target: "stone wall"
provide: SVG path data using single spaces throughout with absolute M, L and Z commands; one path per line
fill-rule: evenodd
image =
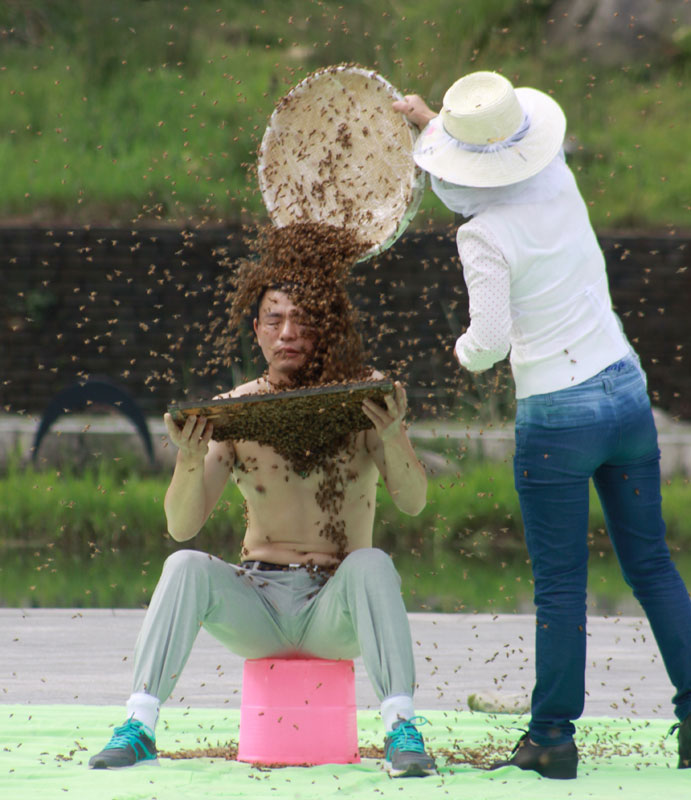
M 159 415 L 171 401 L 208 396 L 260 368 L 252 363 L 254 352 L 249 334 L 236 350 L 236 365 L 209 368 L 215 349 L 209 323 L 223 315 L 223 298 L 217 295 L 217 281 L 233 260 L 247 252 L 240 228 L 187 231 L 155 230 L 9 228 L 0 230 L 0 267 L 3 289 L 0 299 L 0 407 L 6 411 L 39 414 L 62 388 L 86 379 L 108 379 L 128 391 L 147 415 Z M 452 342 L 468 323 L 466 291 L 456 253 L 452 230 L 406 234 L 383 258 L 356 267 L 353 295 L 365 316 L 365 335 L 377 367 L 402 377 L 408 384 L 411 404 L 417 417 L 453 413 L 464 404 L 492 404 L 498 412 L 510 404 L 511 384 L 506 364 L 479 378 L 457 371 L 451 355 Z M 642 358 L 655 404 L 681 419 L 691 419 L 691 373 L 688 356 L 691 304 L 691 274 L 688 269 L 690 239 L 677 236 L 643 236 L 624 233 L 600 235 L 609 269 L 613 301 Z

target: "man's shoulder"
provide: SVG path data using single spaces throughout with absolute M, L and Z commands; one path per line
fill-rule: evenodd
M 267 385 L 264 378 L 260 378 L 241 384 L 226 392 L 217 395 L 214 399 L 227 399 L 239 397 L 246 395 L 259 393 L 267 391 Z
M 372 367 L 369 367 L 366 376 L 366 380 L 383 380 L 386 376 L 378 370 Z

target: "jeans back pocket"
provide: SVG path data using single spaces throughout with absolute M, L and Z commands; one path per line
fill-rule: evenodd
M 549 427 L 558 428 L 570 428 L 594 423 L 597 419 L 597 415 L 596 410 L 591 407 L 585 406 L 569 404 L 549 407 L 544 409 L 544 424 Z

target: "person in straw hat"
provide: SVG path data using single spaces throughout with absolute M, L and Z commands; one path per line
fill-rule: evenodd
M 393 106 L 422 129 L 414 150 L 414 161 L 430 175 L 433 190 L 448 208 L 470 219 L 458 229 L 457 242 L 469 296 L 470 326 L 454 345 L 458 364 L 471 371 L 486 370 L 509 353 L 517 399 L 514 472 L 535 583 L 536 624 L 536 679 L 532 695 L 530 725 L 509 757 L 491 768 L 512 765 L 552 778 L 576 778 L 578 762 L 574 722 L 583 712 L 585 694 L 587 547 L 589 482 L 592 477 L 604 510 L 608 531 L 626 580 L 646 612 L 676 694 L 672 697 L 678 721 L 670 731 L 678 730 L 679 768 L 691 767 L 691 600 L 667 549 L 661 506 L 659 452 L 645 376 L 611 306 L 605 262 L 582 199 L 563 152 L 566 118 L 556 100 L 533 88 L 517 88 L 496 72 L 474 72 L 455 82 L 445 94 L 441 114 L 434 113 L 418 95 L 408 95 Z

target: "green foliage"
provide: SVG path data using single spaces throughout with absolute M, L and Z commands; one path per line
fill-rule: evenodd
M 346 4 L 316 0 L 298 3 L 270 0 L 255 5 L 235 0 L 200 0 L 186 5 L 175 0 L 112 0 L 106 4 L 84 0 L 29 0 L 0 6 L 0 27 L 4 29 L 0 62 L 5 101 L 0 108 L 0 155 L 4 169 L 0 213 L 51 222 L 124 224 L 133 221 L 212 223 L 264 214 L 253 173 L 255 154 L 274 102 L 313 69 L 342 62 L 356 62 L 379 70 L 403 92 L 419 92 L 438 108 L 446 88 L 463 73 L 477 69 L 500 69 L 518 85 L 533 85 L 555 95 L 567 111 L 570 155 L 596 226 L 658 226 L 688 224 L 688 187 L 691 177 L 681 126 L 689 100 L 687 58 L 660 65 L 635 64 L 606 69 L 571 60 L 545 43 L 551 0 L 440 0 L 431 6 L 410 0 L 354 0 Z M 448 222 L 449 214 L 429 192 L 417 221 Z
M 83 554 L 96 547 L 99 551 L 133 549 L 146 553 L 159 551 L 170 538 L 166 532 L 163 502 L 170 475 L 130 473 L 124 477 L 122 467 L 100 460 L 80 474 L 72 470 L 36 470 L 28 465 L 22 469 L 15 461 L 0 482 L 0 544 L 6 548 L 56 548 L 64 552 Z M 203 533 L 212 542 L 240 542 L 244 529 L 243 505 L 237 489 L 231 486 L 207 523 Z
M 190 542 L 176 543 L 166 534 L 163 501 L 170 475 L 136 472 L 125 462 L 99 462 L 80 471 L 36 470 L 13 461 L 0 480 L 0 606 L 135 607 L 148 603 L 165 557 L 178 548 L 197 548 L 237 562 L 244 529 L 243 498 L 235 486 L 229 485 L 216 510 L 199 535 Z M 408 609 L 445 611 L 530 611 L 532 600 L 532 583 L 510 464 L 487 461 L 463 465 L 456 475 L 430 480 L 427 506 L 416 518 L 400 514 L 384 489 L 379 492 L 374 543 L 392 555 L 403 578 L 403 595 Z M 603 611 L 631 608 L 630 592 L 623 583 L 605 531 L 601 509 L 593 492 L 589 527 L 591 604 Z M 668 539 L 676 558 L 686 559 L 691 534 L 688 480 L 680 477 L 663 484 L 663 506 L 668 528 Z
M 507 558 L 499 556 L 485 560 L 464 556 L 448 556 L 435 560 L 428 556 L 416 558 L 405 554 L 396 559 L 396 566 L 402 577 L 402 594 L 408 611 L 433 611 L 445 613 L 530 613 L 534 610 L 533 599 L 533 582 L 528 557 Z M 605 558 L 590 558 L 588 583 L 588 606 L 594 613 L 643 614 L 624 581 L 615 558 L 610 554 Z M 677 557 L 677 566 L 681 571 L 691 563 L 687 556 L 680 562 Z
M 147 606 L 161 572 L 163 560 L 169 551 L 162 551 L 152 555 L 118 551 L 102 552 L 93 548 L 82 553 L 65 553 L 58 549 L 49 548 L 36 550 L 4 552 L 0 572 L 0 605 L 12 607 L 105 608 L 133 608 Z
M 83 553 L 94 547 L 101 551 L 134 549 L 150 553 L 172 545 L 165 529 L 163 501 L 171 475 L 131 471 L 125 466 L 100 459 L 79 473 L 72 470 L 38 470 L 13 460 L 0 480 L 0 548 L 9 549 L 56 547 L 64 552 Z M 463 462 L 456 474 L 430 479 L 427 505 L 416 518 L 399 513 L 385 489 L 378 490 L 374 542 L 394 555 L 431 553 L 440 557 L 445 554 L 491 560 L 498 554 L 505 556 L 524 553 L 520 512 L 509 462 Z M 192 544 L 201 549 L 222 553 L 232 559 L 237 557 L 244 531 L 244 509 L 242 497 L 236 486 L 230 482 L 209 521 Z M 691 537 L 688 480 L 680 477 L 665 483 L 662 488 L 665 518 L 672 547 L 681 547 Z M 609 550 L 601 508 L 593 489 L 591 494 L 590 537 L 594 548 Z

